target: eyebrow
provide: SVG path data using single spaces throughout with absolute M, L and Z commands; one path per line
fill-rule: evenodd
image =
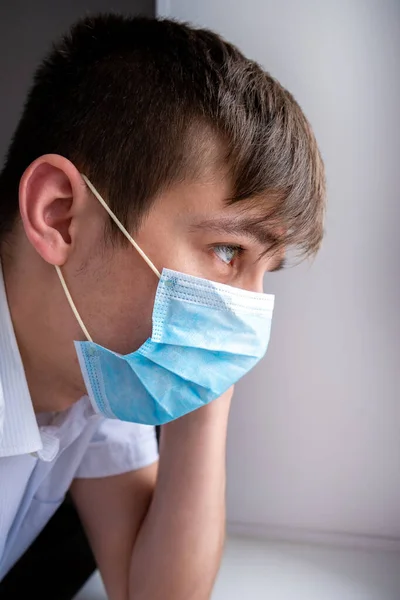
M 238 218 L 228 218 L 224 218 L 201 221 L 192 225 L 191 229 L 196 230 L 209 231 L 221 234 L 238 235 L 243 235 L 255 241 L 260 245 L 264 246 L 265 250 L 263 254 L 269 251 L 271 247 L 279 242 L 279 238 L 266 228 L 265 223 L 265 218 L 242 219 Z M 278 262 L 280 266 L 282 261 Z

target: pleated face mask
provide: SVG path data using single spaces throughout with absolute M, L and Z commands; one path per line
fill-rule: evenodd
M 87 185 L 123 233 L 159 278 L 152 316 L 152 335 L 139 349 L 130 354 L 122 355 L 107 349 L 93 342 L 81 318 L 69 293 L 60 268 L 56 268 L 70 305 L 88 341 L 74 343 L 87 391 L 95 411 L 107 417 L 144 424 L 157 425 L 176 419 L 216 399 L 248 372 L 265 354 L 269 342 L 274 296 L 261 293 L 255 293 L 164 268 L 161 274 L 132 238 L 88 179 L 82 176 Z

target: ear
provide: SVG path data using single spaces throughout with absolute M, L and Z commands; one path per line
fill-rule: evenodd
M 72 251 L 75 239 L 74 232 L 74 219 L 82 212 L 86 195 L 86 186 L 79 172 L 71 162 L 59 155 L 44 155 L 33 162 L 26 170 L 21 178 L 19 190 L 19 205 L 23 226 L 29 241 L 43 259 L 53 265 L 63 266 Z

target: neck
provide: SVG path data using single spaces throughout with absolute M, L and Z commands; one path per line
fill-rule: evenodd
M 54 269 L 37 256 L 15 258 L 11 259 L 3 254 L 2 266 L 9 309 L 35 412 L 60 411 L 65 410 L 86 393 L 74 349 L 73 340 L 80 339 L 81 334 L 68 305 Z

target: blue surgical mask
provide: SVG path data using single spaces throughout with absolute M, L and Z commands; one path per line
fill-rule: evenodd
M 71 307 L 88 341 L 74 342 L 86 387 L 94 409 L 107 417 L 151 425 L 162 424 L 180 417 L 212 401 L 226 391 L 253 367 L 265 354 L 269 341 L 274 300 L 272 295 L 250 292 L 164 268 L 161 274 L 132 238 L 88 179 L 83 175 L 85 182 L 124 234 L 159 278 L 153 311 L 151 337 L 135 352 L 125 355 L 118 354 L 93 342 L 69 293 L 61 269 L 56 268 Z

